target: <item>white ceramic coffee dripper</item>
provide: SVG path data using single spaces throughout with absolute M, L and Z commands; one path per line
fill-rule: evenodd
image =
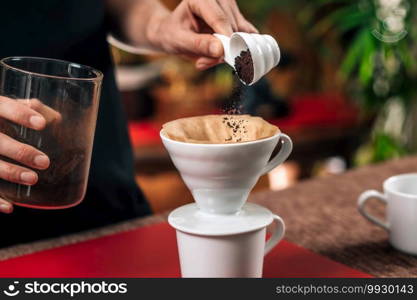
M 273 214 L 267 209 L 257 205 L 246 202 L 249 193 L 256 183 L 260 176 L 268 172 L 286 160 L 292 150 L 292 141 L 286 134 L 278 133 L 271 137 L 248 142 L 227 144 L 198 144 L 175 141 L 166 136 L 161 129 L 160 136 L 174 164 L 180 173 L 183 180 L 192 193 L 196 203 L 182 206 L 171 212 L 168 218 L 169 224 L 176 229 L 177 240 L 182 277 L 261 277 L 262 273 L 264 255 L 277 245 L 284 235 L 285 229 L 284 221 L 278 216 Z M 266 242 L 266 228 L 273 220 L 277 225 L 272 233 L 270 239 Z M 271 158 L 271 154 L 278 143 L 282 143 L 278 153 Z
M 266 74 L 279 63 L 281 56 L 278 44 L 272 36 L 263 34 L 252 34 L 241 32 L 234 32 L 229 39 L 229 37 L 219 34 L 214 34 L 222 43 L 224 50 L 224 61 L 234 69 L 235 59 L 243 51 L 250 50 L 253 62 L 254 72 L 254 76 L 252 82 L 248 85 L 252 85 Z
M 228 144 L 198 144 L 175 141 L 165 136 L 162 129 L 160 135 L 164 145 L 187 187 L 189 188 L 198 207 L 203 212 L 215 214 L 233 214 L 238 212 L 245 203 L 249 194 L 261 175 L 265 174 L 286 160 L 292 150 L 292 141 L 288 136 L 282 133 L 278 133 L 271 137 L 248 142 Z M 281 150 L 270 160 L 271 154 L 279 142 L 281 142 Z

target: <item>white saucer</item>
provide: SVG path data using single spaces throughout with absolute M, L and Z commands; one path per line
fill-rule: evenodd
M 171 212 L 168 218 L 169 224 L 176 229 L 191 234 L 217 236 L 238 234 L 253 231 L 264 227 L 270 224 L 273 220 L 272 213 L 267 209 L 258 205 L 250 203 L 246 203 L 238 213 L 234 214 L 226 214 L 228 215 L 205 213 L 200 210 L 194 202 L 180 207 Z

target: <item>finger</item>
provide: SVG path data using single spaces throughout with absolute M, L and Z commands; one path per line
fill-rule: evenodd
M 195 64 L 197 69 L 203 71 L 201 70 L 205 70 L 219 64 L 223 62 L 223 59 L 212 58 L 204 57 L 199 57 L 201 58 L 197 59 L 196 64 Z
M 48 157 L 44 153 L 29 145 L 21 143 L 6 135 L 0 132 L 0 155 L 4 156 L 21 163 L 27 166 L 38 169 L 43 170 L 49 167 L 50 161 Z
M 188 55 L 200 57 L 204 56 L 205 57 L 219 58 L 223 56 L 223 47 L 220 41 L 211 34 L 198 34 L 191 31 L 185 31 L 181 34 L 182 38 L 177 40 L 177 44 L 178 52 Z
M 0 198 L 0 212 L 4 213 L 9 214 L 13 211 L 13 205 L 10 203 Z
M 239 31 L 250 33 L 259 33 L 259 32 L 254 25 L 253 25 L 248 21 L 246 19 L 242 14 L 236 2 L 234 1 L 228 1 L 229 5 L 232 7 L 232 11 L 236 20 L 237 20 L 238 30 Z
M 38 176 L 36 173 L 29 169 L 16 165 L 4 161 L 0 161 L 0 178 L 5 180 L 11 182 L 27 185 L 34 185 L 38 180 Z
M 31 108 L 27 105 L 23 105 L 24 100 L 15 100 L 5 97 L 0 96 L 0 117 L 6 119 L 15 123 L 32 129 L 39 130 L 43 129 L 46 125 L 46 121 L 44 117 L 38 112 Z
M 22 101 L 22 104 L 26 105 L 33 109 L 39 113 L 46 119 L 46 123 L 48 124 L 56 121 L 59 122 L 62 120 L 62 116 L 59 112 L 44 104 L 40 101 L 37 99 L 30 99 L 26 101 Z
M 239 29 L 240 30 L 241 30 L 248 33 L 259 33 L 258 29 L 253 25 L 249 22 L 244 20 L 238 23 Z
M 178 56 L 184 59 L 184 60 L 195 61 L 199 58 L 198 56 L 190 54 L 180 54 L 176 55 Z
M 186 60 L 190 60 L 195 62 L 195 65 L 198 70 L 202 71 L 212 67 L 219 64 L 223 62 L 223 59 L 221 58 L 198 57 L 194 55 L 178 55 L 182 58 Z
M 229 3 L 231 2 L 229 1 L 223 1 L 219 0 L 221 1 L 217 1 L 220 6 L 223 10 L 224 12 L 227 16 L 230 23 L 232 27 L 233 32 L 239 31 L 238 30 L 238 25 L 237 20 L 233 11 L 232 7 Z
M 203 0 L 205 1 L 197 0 L 191 0 L 187 3 L 191 12 L 203 19 L 213 30 L 214 32 L 222 34 L 229 36 L 233 33 L 233 29 L 230 21 L 228 17 L 220 6 L 217 1 L 213 0 Z

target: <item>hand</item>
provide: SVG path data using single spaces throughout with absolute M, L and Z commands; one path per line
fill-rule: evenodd
M 158 48 L 162 49 L 165 53 L 177 54 L 196 59 L 196 67 L 201 70 L 206 69 L 221 62 L 221 57 L 224 55 L 222 45 L 219 40 L 212 35 L 214 32 L 229 36 L 234 32 L 239 31 L 253 33 L 258 33 L 257 29 L 243 17 L 235 1 L 236 0 L 183 0 L 173 12 L 167 14 L 159 19 L 158 26 L 150 27 L 155 29 L 148 33 L 149 40 Z
M 12 99 L 0 96 L 0 117 L 7 120 L 31 129 L 38 130 L 44 129 L 47 124 L 52 122 L 61 120 L 61 115 L 54 110 L 43 104 L 38 100 L 34 99 L 17 101 Z M 6 157 L 34 169 L 43 170 L 49 167 L 50 161 L 47 155 L 29 145 L 17 141 L 9 136 L 4 132 L 0 132 L 0 156 Z M 38 179 L 37 173 L 32 170 L 0 159 L 0 178 L 4 180 L 26 185 L 34 185 Z M 11 213 L 13 209 L 12 205 L 3 199 L 0 199 L 0 212 Z

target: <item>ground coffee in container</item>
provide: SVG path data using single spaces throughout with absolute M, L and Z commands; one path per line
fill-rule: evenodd
M 240 79 L 248 85 L 252 82 L 254 75 L 254 69 L 252 57 L 250 50 L 249 49 L 245 51 L 241 51 L 240 55 L 235 58 L 235 68 L 236 72 Z

